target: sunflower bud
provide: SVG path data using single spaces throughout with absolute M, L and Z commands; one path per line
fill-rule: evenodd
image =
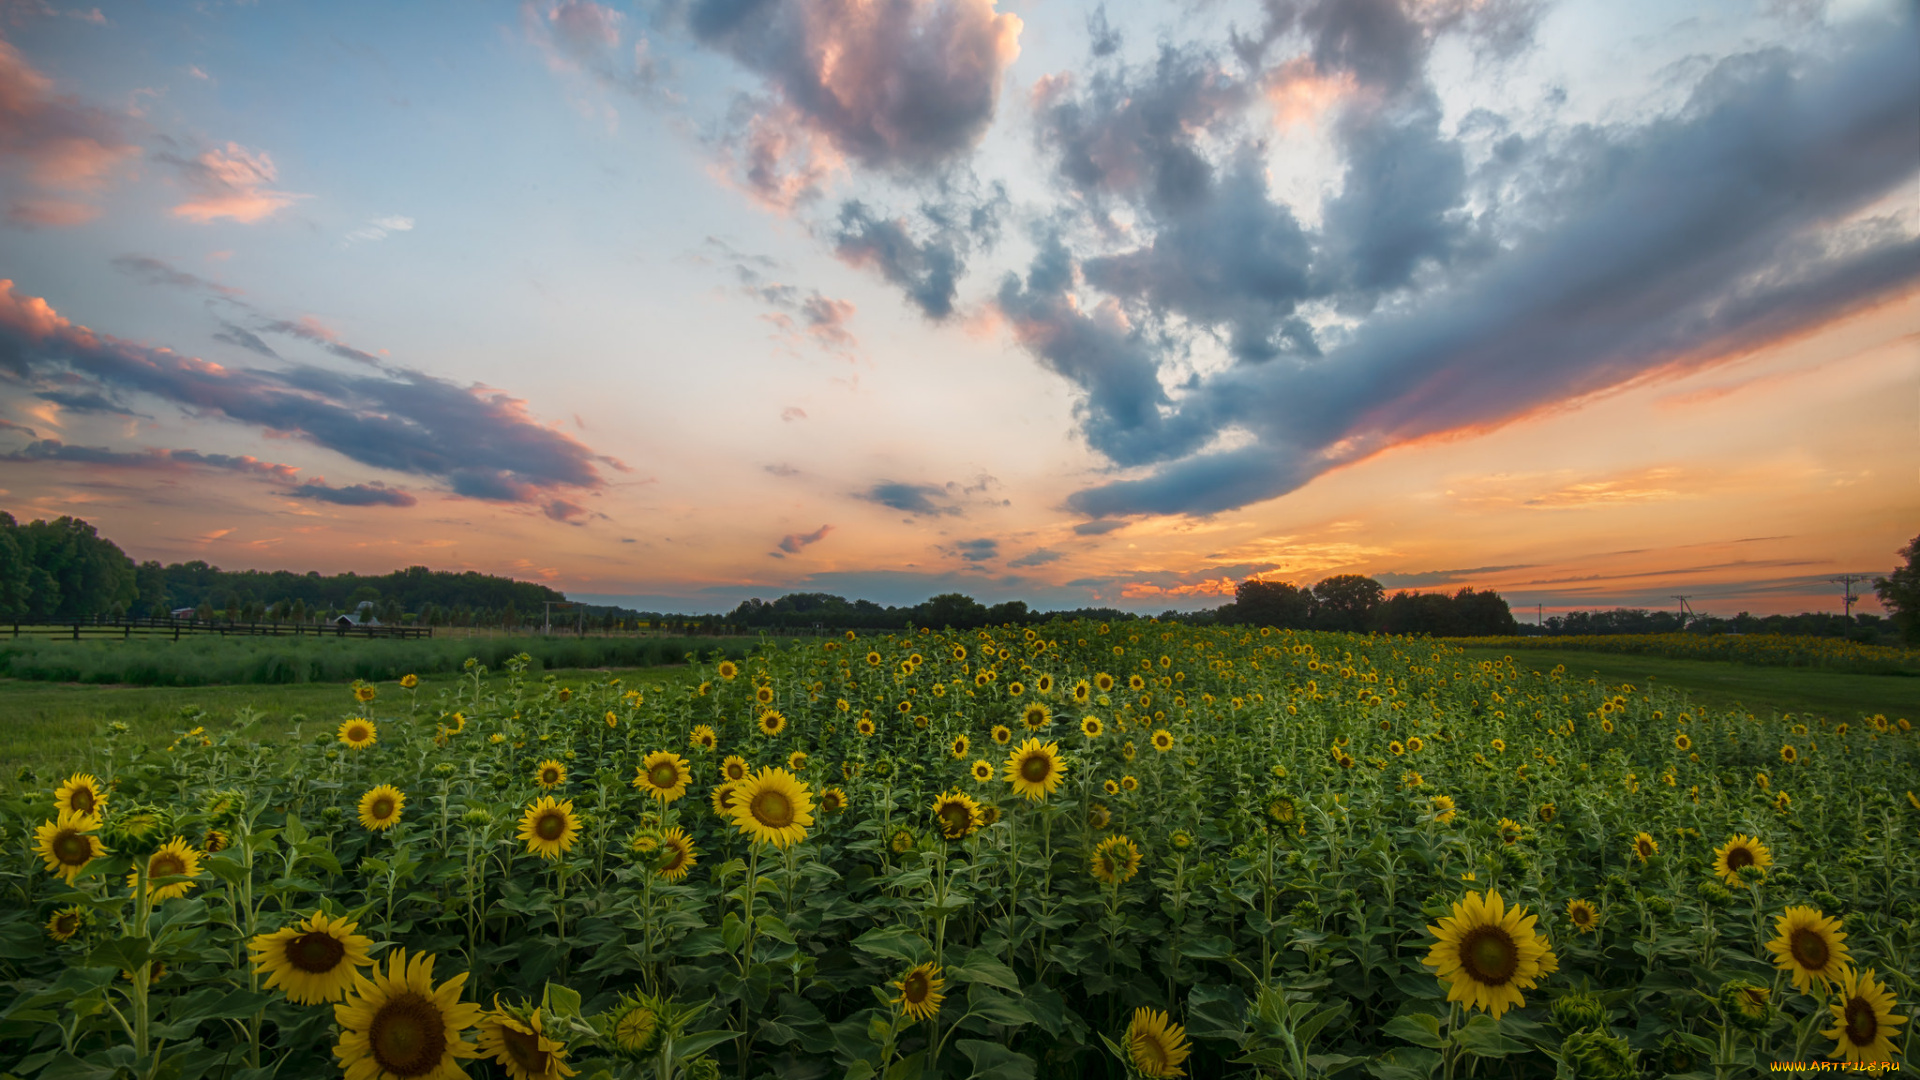
M 435 765 L 432 771 L 434 775 L 442 777 L 452 776 L 457 770 L 455 766 L 449 762 L 442 762 Z
M 1626 1041 L 1600 1030 L 1576 1032 L 1567 1038 L 1560 1048 L 1561 1063 L 1578 1080 L 1630 1080 L 1637 1076 L 1636 1054 L 1630 1050 Z
M 470 809 L 462 815 L 461 821 L 463 825 L 473 829 L 483 828 L 492 822 L 492 816 L 487 811 L 480 809 Z
M 1811 894 L 1813 899 L 1818 903 L 1823 910 L 1833 910 L 1843 908 L 1844 904 L 1838 896 L 1826 890 L 1816 890 Z
M 1726 907 L 1732 900 L 1732 894 L 1717 881 L 1708 880 L 1700 883 L 1698 890 L 1703 902 L 1709 907 L 1720 908 Z
M 336 824 L 340 822 L 344 816 L 344 812 L 341 807 L 329 805 L 322 809 L 322 816 L 323 820 L 330 824 Z
M 1766 1029 L 1772 1022 L 1775 1011 L 1770 989 L 1736 978 L 1723 985 L 1719 997 L 1719 1003 L 1723 1012 L 1732 1023 L 1741 1028 L 1757 1031 Z
M 1603 1028 L 1606 1020 L 1606 1007 L 1593 995 L 1581 992 L 1564 994 L 1552 1001 L 1550 1010 L 1554 1023 L 1570 1035 L 1586 1028 Z

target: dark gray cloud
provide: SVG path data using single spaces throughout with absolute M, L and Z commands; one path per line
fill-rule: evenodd
M 1336 135 L 1347 165 L 1341 192 L 1324 205 L 1323 243 L 1329 264 L 1324 272 L 1339 279 L 1327 284 L 1328 291 L 1339 292 L 1343 310 L 1365 313 L 1380 294 L 1409 285 L 1417 268 L 1427 261 L 1442 265 L 1468 240 L 1469 223 L 1461 209 L 1467 193 L 1465 160 L 1459 143 L 1441 136 L 1439 104 L 1427 97 L 1406 109 L 1351 107 L 1336 124 Z
M 388 487 L 378 482 L 335 487 L 317 479 L 304 483 L 286 492 L 289 496 L 347 506 L 384 506 L 402 508 L 415 506 L 418 499 L 405 491 Z
M 341 342 L 336 333 L 316 319 L 309 317 L 299 320 L 276 319 L 267 321 L 259 328 L 267 332 L 282 334 L 309 342 L 338 357 L 378 367 L 382 362 L 377 356 Z
M 946 553 L 956 556 L 970 563 L 978 563 L 988 561 L 998 557 L 999 540 L 991 538 L 974 539 L 958 541 L 943 548 Z
M 247 329 L 225 320 L 221 320 L 222 330 L 212 335 L 214 340 L 237 346 L 267 358 L 277 360 L 281 359 L 280 355 L 258 335 Z
M 1109 518 L 1107 519 L 1098 519 L 1082 522 L 1074 526 L 1074 531 L 1077 535 L 1088 536 L 1103 535 L 1126 527 L 1128 523 L 1124 520 Z
M 7 283 L 0 283 L 0 363 L 28 383 L 55 382 L 75 375 L 117 395 L 142 396 L 170 403 L 194 415 L 224 419 L 307 442 L 366 465 L 439 480 L 456 493 L 470 497 L 542 505 L 552 511 L 561 490 L 590 491 L 605 485 L 598 466 L 625 469 L 565 434 L 534 421 L 522 401 L 484 387 L 462 386 L 424 373 L 387 366 L 343 372 L 298 364 L 275 370 L 218 366 L 162 348 L 125 341 L 75 326 Z
M 923 516 L 959 515 L 962 509 L 953 503 L 947 488 L 940 485 L 880 481 L 858 497 L 906 513 Z
M 834 236 L 836 253 L 848 263 L 875 268 L 886 281 L 901 288 L 909 301 L 930 319 L 941 320 L 954 311 L 959 279 L 974 248 L 991 248 L 1008 201 L 1004 186 L 996 185 L 985 198 L 923 203 L 918 214 L 925 226 L 917 231 L 905 218 L 879 216 L 863 203 L 853 199 L 843 204 Z
M 1035 354 L 1086 390 L 1088 442 L 1123 466 L 1162 461 L 1158 471 L 1076 493 L 1069 504 L 1089 514 L 1209 513 L 1284 494 L 1327 470 L 1395 443 L 1445 431 L 1500 423 L 1536 408 L 1606 389 L 1663 368 L 1734 353 L 1837 317 L 1920 281 L 1920 243 L 1893 225 L 1865 223 L 1838 241 L 1831 227 L 1912 180 L 1920 155 L 1920 69 L 1909 61 L 1920 44 L 1910 19 L 1884 24 L 1819 56 L 1766 52 L 1727 58 L 1711 68 L 1680 112 L 1637 125 L 1586 127 L 1510 147 L 1501 180 L 1515 195 L 1516 221 L 1491 225 L 1501 242 L 1360 324 L 1319 361 L 1241 365 L 1193 382 L 1176 402 L 1148 380 L 1165 357 L 1137 334 L 1101 343 L 1099 359 L 1069 367 L 1038 347 Z M 1440 193 L 1423 193 L 1397 179 L 1358 196 L 1351 228 L 1329 213 L 1335 301 L 1401 282 L 1421 259 L 1448 259 L 1463 236 L 1449 219 L 1453 152 L 1435 144 L 1425 120 L 1409 115 L 1381 146 L 1395 169 L 1438 168 Z M 1205 436 L 1237 429 L 1255 436 L 1253 443 L 1228 452 L 1191 456 Z M 1117 405 L 1108 371 L 1133 372 Z
M 1531 563 L 1499 566 L 1487 566 L 1474 568 L 1406 573 L 1400 572 L 1383 572 L 1370 575 L 1383 586 L 1393 589 L 1429 587 L 1459 583 L 1461 579 L 1483 574 L 1530 568 Z
M 813 132 L 828 139 L 838 152 L 868 166 L 920 174 L 936 169 L 974 147 L 993 119 L 1004 73 L 1018 52 L 1018 18 L 995 11 L 991 0 L 692 0 L 686 21 L 700 43 L 729 55 L 764 79 L 779 101 Z
M 825 538 L 833 529 L 832 524 L 826 524 L 813 532 L 804 534 L 789 534 L 783 537 L 776 546 L 782 551 L 789 554 L 797 554 L 805 548 Z
M 168 449 L 118 450 L 110 448 L 69 445 L 55 439 L 41 439 L 23 448 L 0 456 L 0 460 L 18 463 L 55 462 L 137 469 L 175 470 L 193 467 L 206 468 L 288 479 L 297 471 L 291 466 L 263 461 L 248 455 L 240 456 L 201 452 L 189 449 Z
M 224 296 L 238 296 L 242 290 L 222 285 L 186 271 L 181 270 L 162 260 L 153 257 L 125 254 L 115 258 L 110 262 L 115 268 L 148 284 L 180 288 Z
M 1039 548 L 1025 555 L 1011 560 L 1006 564 L 1008 568 L 1015 569 L 1032 567 L 1048 564 L 1059 560 L 1064 557 L 1063 553 L 1045 548 Z

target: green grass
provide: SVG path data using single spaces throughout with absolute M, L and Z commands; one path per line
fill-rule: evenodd
M 1892 675 L 1848 674 L 1798 668 L 1752 666 L 1723 661 L 1675 659 L 1573 650 L 1466 648 L 1465 654 L 1475 660 L 1496 660 L 1510 655 L 1518 665 L 1545 673 L 1560 663 L 1579 678 L 1594 677 L 1608 684 L 1631 683 L 1642 690 L 1654 685 L 1684 691 L 1696 702 L 1722 708 L 1740 707 L 1761 716 L 1771 712 L 1811 714 L 1840 722 L 1878 714 L 1920 722 L 1920 679 Z
M 125 722 L 131 730 L 123 736 L 127 743 L 163 746 L 192 726 L 204 726 L 212 736 L 233 729 L 243 710 L 253 709 L 263 722 L 258 737 L 268 740 L 284 738 L 299 724 L 309 731 L 334 727 L 354 710 L 350 683 L 176 687 L 109 686 L 0 679 L 0 790 L 11 790 L 22 784 L 17 775 L 24 766 L 35 770 L 43 781 L 57 772 L 100 770 L 110 722 Z M 566 686 L 620 677 L 628 686 L 648 691 L 656 685 L 679 687 L 695 669 L 677 665 L 618 669 L 562 669 L 527 674 L 533 683 L 550 673 Z M 431 724 L 440 692 L 462 681 L 455 675 L 423 676 L 417 692 L 418 712 Z M 382 683 L 374 710 L 376 719 L 407 715 L 408 692 L 391 683 Z M 486 688 L 504 688 L 505 673 L 485 679 Z M 203 713 L 191 717 L 182 711 L 198 708 Z

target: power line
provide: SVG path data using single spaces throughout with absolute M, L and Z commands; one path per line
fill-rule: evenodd
M 1830 583 L 1843 585 L 1844 614 L 1850 619 L 1851 615 L 1851 609 L 1856 601 L 1865 597 L 1855 595 L 1854 588 L 1855 583 L 1871 581 L 1879 575 L 1868 573 L 1847 573 L 1828 579 Z

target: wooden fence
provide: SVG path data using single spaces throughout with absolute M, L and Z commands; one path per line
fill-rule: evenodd
M 398 639 L 429 638 L 433 636 L 433 627 L 276 623 L 246 623 L 209 620 L 146 618 L 130 618 L 118 620 L 81 621 L 69 623 L 12 624 L 11 637 L 77 641 L 102 639 L 167 638 L 177 641 L 183 636 L 279 636 Z

